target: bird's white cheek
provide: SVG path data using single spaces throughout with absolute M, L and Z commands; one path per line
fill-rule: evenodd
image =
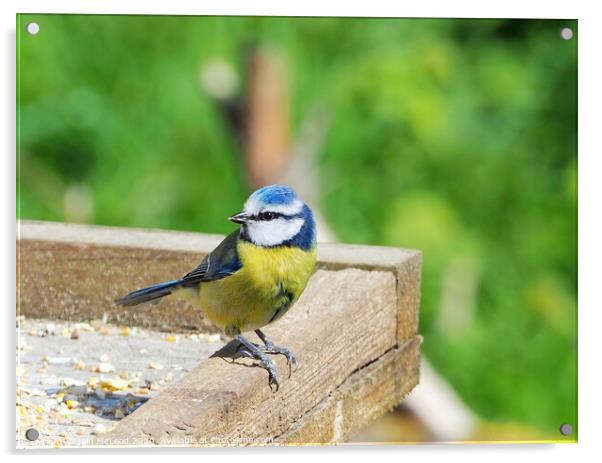
M 247 225 L 249 237 L 252 242 L 260 246 L 273 246 L 278 245 L 294 237 L 301 229 L 303 225 L 303 219 L 299 218 L 291 220 L 287 220 L 283 218 L 270 221 L 262 221 L 252 222 Z

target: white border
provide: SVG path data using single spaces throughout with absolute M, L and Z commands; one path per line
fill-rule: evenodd
M 12 310 L 15 298 L 14 222 L 15 212 L 14 112 L 15 108 L 14 45 L 15 16 L 16 12 L 135 14 L 186 14 L 328 16 L 481 17 L 508 17 L 578 18 L 579 62 L 579 211 L 579 313 L 579 445 L 528 445 L 510 446 L 490 445 L 391 447 L 376 447 L 253 449 L 179 451 L 178 458 L 241 458 L 262 461 L 279 459 L 299 460 L 314 456 L 340 456 L 340 451 L 364 459 L 374 452 L 396 459 L 426 458 L 452 462 L 489 461 L 507 462 L 508 458 L 545 458 L 547 462 L 564 462 L 571 459 L 602 454 L 599 435 L 602 387 L 599 354 L 602 305 L 599 294 L 600 279 L 597 264 L 602 261 L 600 250 L 601 179 L 600 160 L 602 153 L 598 109 L 602 107 L 600 84 L 602 77 L 599 53 L 602 44 L 600 20 L 591 1 L 558 1 L 532 2 L 519 1 L 491 2 L 458 0 L 446 1 L 395 2 L 388 0 L 357 1 L 353 0 L 306 0 L 296 3 L 274 0 L 253 1 L 249 0 L 210 1 L 180 0 L 146 1 L 138 0 L 72 0 L 36 1 L 1 1 L 3 30 L 2 63 L 2 83 L 3 107 L 1 112 L 0 138 L 4 152 L 2 158 L 3 185 L 0 217 L 5 221 L 2 228 L 3 264 L 0 290 L 4 296 L 5 340 L 2 344 L 6 361 L 2 407 L 3 445 L 6 452 L 13 453 L 14 444 L 13 397 L 14 390 L 12 360 L 14 354 L 13 319 Z M 130 459 L 136 451 L 112 450 L 99 455 L 81 451 L 44 452 L 44 457 L 58 460 L 105 459 L 113 454 L 127 454 Z M 143 459 L 164 459 L 169 450 L 147 451 Z M 30 452 L 27 459 L 41 453 Z
M 388 0 L 372 0 L 368 2 L 354 1 L 334 1 L 306 0 L 302 2 L 285 2 L 278 0 L 266 0 L 258 1 L 244 0 L 214 1 L 198 0 L 194 1 L 186 0 L 152 1 L 142 2 L 134 0 L 117 1 L 113 0 L 55 0 L 51 2 L 38 0 L 23 0 L 17 3 L 19 12 L 40 13 L 49 13 L 70 12 L 74 13 L 141 14 L 164 14 L 247 15 L 304 16 L 345 16 L 460 17 L 488 17 L 523 18 L 527 17 L 544 18 L 575 18 L 578 11 L 578 2 L 572 2 L 549 0 L 544 3 L 515 0 L 508 0 L 491 5 L 491 2 L 468 1 L 439 1 L 401 2 L 397 5 Z

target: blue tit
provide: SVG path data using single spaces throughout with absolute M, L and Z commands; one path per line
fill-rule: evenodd
M 282 185 L 271 185 L 262 188 L 251 194 L 244 206 L 244 210 L 230 217 L 229 220 L 241 226 L 229 235 L 193 270 L 180 279 L 150 286 L 132 292 L 116 301 L 120 306 L 132 306 L 173 294 L 191 301 L 203 311 L 204 315 L 228 335 L 237 339 L 244 354 L 258 360 L 268 372 L 270 387 L 278 388 L 278 378 L 274 363 L 266 354 L 281 354 L 286 356 L 289 367 L 297 365 L 296 356 L 288 349 L 277 346 L 267 338 L 260 328 L 282 317 L 300 297 L 314 269 L 316 261 L 316 227 L 311 209 L 302 201 L 290 187 Z M 251 342 L 240 334 L 254 329 L 264 345 Z

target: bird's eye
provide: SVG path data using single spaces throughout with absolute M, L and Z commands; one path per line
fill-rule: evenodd
M 269 221 L 275 218 L 275 214 L 269 211 L 268 211 L 261 213 L 261 219 L 264 220 Z

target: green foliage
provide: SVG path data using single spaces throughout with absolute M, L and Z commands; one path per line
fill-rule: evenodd
M 244 74 L 245 50 L 253 42 L 281 49 L 290 65 L 293 128 L 297 128 L 311 105 L 317 101 L 333 114 L 319 162 L 321 206 L 341 241 L 420 248 L 424 253 L 421 331 L 425 336 L 424 351 L 472 408 L 484 419 L 527 422 L 555 438 L 561 421 L 576 424 L 577 202 L 577 40 L 561 40 L 561 27 L 577 28 L 575 21 L 439 20 L 64 16 L 20 16 L 19 32 L 31 19 L 41 23 L 37 37 L 19 33 L 19 211 L 22 218 L 73 220 L 81 208 L 91 210 L 86 220 L 101 224 L 225 232 L 232 228 L 224 218 L 239 208 L 249 191 L 237 142 L 217 106 L 199 84 L 199 71 L 206 60 L 221 59 Z

